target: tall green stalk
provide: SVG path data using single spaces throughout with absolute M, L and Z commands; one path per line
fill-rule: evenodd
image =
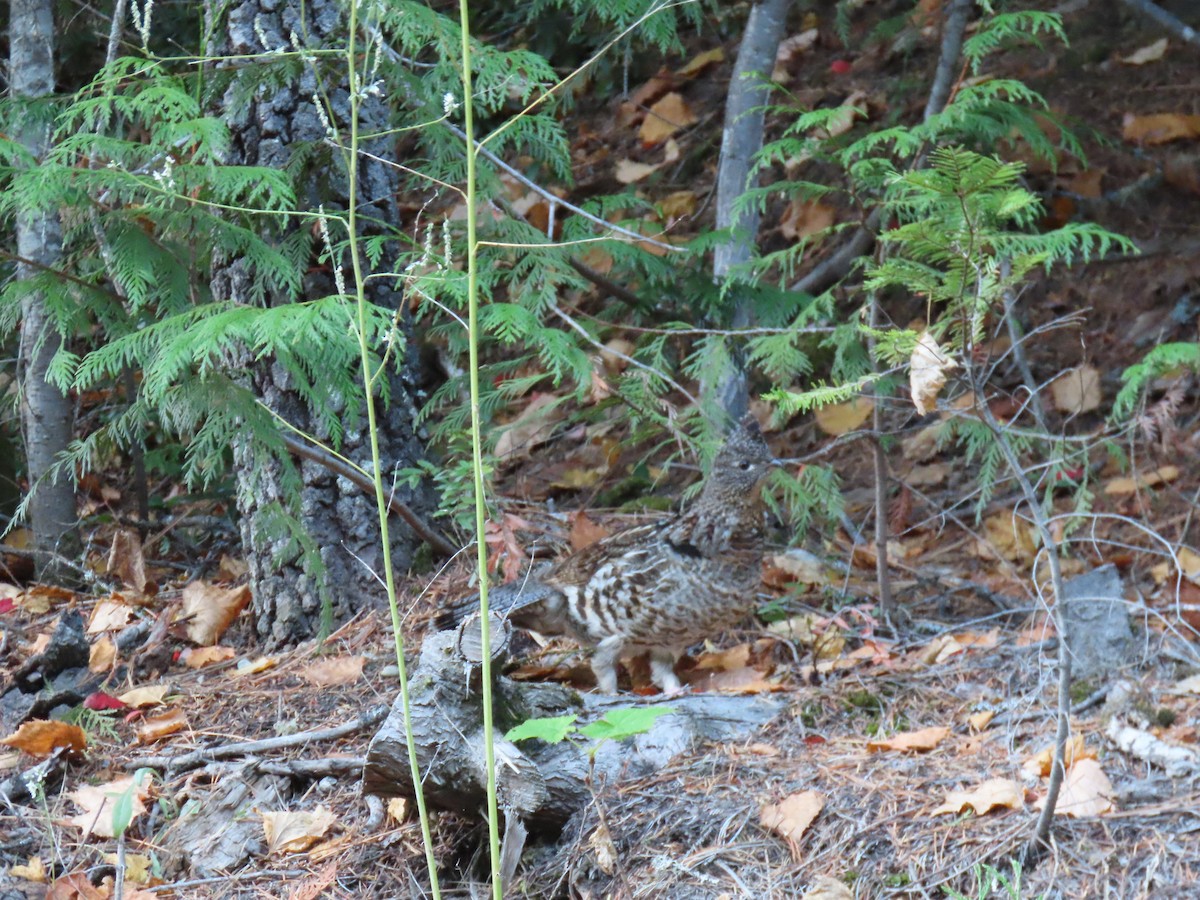
M 500 846 L 493 729 L 493 715 L 485 517 L 486 509 L 483 480 L 478 347 L 478 297 L 476 211 L 475 206 L 477 147 L 474 135 L 470 35 L 468 0 L 459 0 L 463 97 L 463 130 L 465 134 L 466 173 L 465 194 L 467 243 L 466 249 L 468 284 L 469 371 L 474 488 L 475 498 L 477 558 L 479 572 L 482 700 L 490 860 L 494 900 L 502 900 L 503 890 L 500 861 Z
M 404 643 L 390 549 L 387 500 L 382 472 L 374 398 L 375 379 L 384 375 L 383 368 L 372 376 L 368 328 L 368 312 L 363 268 L 357 242 L 357 193 L 359 108 L 362 79 L 355 69 L 355 51 L 358 22 L 358 3 L 350 2 L 349 7 L 349 33 L 346 56 L 349 81 L 350 134 L 347 160 L 348 176 L 347 221 L 349 252 L 354 280 L 361 368 L 372 458 L 372 473 L 382 546 L 384 575 L 391 619 L 404 719 L 405 742 L 433 897 L 437 900 L 441 897 L 429 817 L 424 796 L 416 745 L 411 725 L 409 686 L 404 655 Z

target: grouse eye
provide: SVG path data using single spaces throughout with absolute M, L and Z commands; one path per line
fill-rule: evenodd
M 743 471 L 747 471 L 753 466 L 748 460 L 743 460 L 738 463 L 738 468 Z

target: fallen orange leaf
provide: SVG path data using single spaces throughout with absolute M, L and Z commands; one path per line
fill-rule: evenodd
M 890 750 L 923 752 L 933 749 L 950 735 L 952 729 L 942 726 L 933 726 L 921 730 L 899 733 L 888 739 L 881 741 L 869 741 L 866 746 L 870 750 Z

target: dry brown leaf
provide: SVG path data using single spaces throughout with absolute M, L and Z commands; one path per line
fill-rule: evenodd
M 934 749 L 951 734 L 951 728 L 942 726 L 932 726 L 919 730 L 899 733 L 888 739 L 880 741 L 868 741 L 867 746 L 868 750 L 890 750 L 924 752 Z
M 694 124 L 698 119 L 680 93 L 672 92 L 665 95 L 650 107 L 639 131 L 639 137 L 643 144 L 649 146 L 657 144 L 670 137 L 681 128 Z
M 1099 371 L 1091 366 L 1083 366 L 1072 369 L 1056 378 L 1049 387 L 1055 407 L 1060 411 L 1070 414 L 1078 414 L 1094 410 L 1100 407 L 1102 400 Z
M 1081 759 L 1069 768 L 1055 807 L 1054 814 L 1076 818 L 1095 817 L 1113 810 L 1114 789 L 1109 779 L 1096 759 Z M 1039 809 L 1045 806 L 1045 797 L 1036 804 Z
M 204 581 L 196 581 L 185 586 L 180 594 L 182 603 L 179 618 L 185 622 L 185 631 L 188 639 L 200 647 L 214 644 L 249 603 L 251 596 L 249 587 L 245 585 L 231 588 L 223 588 Z
M 644 179 L 660 168 L 662 164 L 648 164 L 626 159 L 620 159 L 617 164 L 615 176 L 618 182 L 622 184 L 632 184 Z
M 108 671 L 116 660 L 117 646 L 110 636 L 104 635 L 90 646 L 88 668 L 90 672 L 97 673 Z
M 675 191 L 668 195 L 660 202 L 663 218 L 668 223 L 673 223 L 683 218 L 688 217 L 694 214 L 698 204 L 698 200 L 694 191 L 689 190 Z
M 828 119 L 826 128 L 818 130 L 818 135 L 830 138 L 839 136 L 851 130 L 856 120 L 866 116 L 862 111 L 865 107 L 866 93 L 862 91 L 855 91 L 843 102 L 837 114 Z
M 607 875 L 611 875 L 616 871 L 617 849 L 606 824 L 602 822 L 589 838 L 588 846 L 593 850 L 598 868 Z
M 749 665 L 753 649 L 753 644 L 744 643 L 725 650 L 706 652 L 700 655 L 696 662 L 696 670 L 702 670 L 707 669 L 725 671 L 739 669 Z
M 829 876 L 819 876 L 813 882 L 812 886 L 801 896 L 801 900 L 853 900 L 854 895 L 850 888 L 843 882 Z
M 999 638 L 999 628 L 982 634 L 967 632 L 954 635 L 943 635 L 930 642 L 920 656 L 922 662 L 931 665 L 940 663 L 969 649 L 991 649 L 997 645 Z
M 102 600 L 97 603 L 90 617 L 86 631 L 90 635 L 119 630 L 125 627 L 134 615 L 134 608 L 116 596 L 115 598 Z
M 954 468 L 948 463 L 932 463 L 930 464 L 914 466 L 904 479 L 905 483 L 913 487 L 920 487 L 935 486 L 943 483 Z
M 947 373 L 958 365 L 956 361 L 948 355 L 928 332 L 924 332 L 918 339 L 910 359 L 910 390 L 914 406 L 920 414 L 924 415 L 936 409 L 936 400 L 947 378 Z
M 145 854 L 127 852 L 122 856 L 116 853 L 109 853 L 103 854 L 104 861 L 114 866 L 119 864 L 124 865 L 126 883 L 148 884 L 151 876 L 151 858 Z
M 1169 45 L 1168 39 L 1164 37 L 1139 49 L 1127 56 L 1118 58 L 1123 64 L 1139 66 L 1162 59 Z
M 516 418 L 505 426 L 498 439 L 495 448 L 495 456 L 498 462 L 507 462 L 527 453 L 534 447 L 550 438 L 556 425 L 563 417 L 563 411 L 557 402 L 558 398 L 551 393 L 537 392 L 531 395 L 525 407 Z
M 780 683 L 766 679 L 764 671 L 748 666 L 735 669 L 710 672 L 690 682 L 692 689 L 701 692 L 752 694 L 776 692 L 786 689 Z
M 127 826 L 146 812 L 144 801 L 149 795 L 149 791 L 142 779 L 134 776 L 126 776 L 101 785 L 85 785 L 66 795 L 84 811 L 68 819 L 66 823 L 82 829 L 84 833 L 109 838 L 115 837 L 119 825 Z M 128 822 L 115 823 L 114 818 L 124 797 L 130 798 L 127 812 Z
M 791 548 L 783 553 L 770 555 L 764 561 L 763 581 L 770 587 L 783 588 L 795 585 L 821 585 L 829 583 L 831 579 L 831 570 L 827 563 L 819 557 L 800 548 Z
M 1166 483 L 1174 482 L 1180 476 L 1180 469 L 1173 465 L 1164 465 L 1150 472 L 1133 477 L 1124 476 L 1113 478 L 1106 482 L 1104 490 L 1106 495 L 1128 495 L 1147 488 L 1154 488 Z
M 590 402 L 594 404 L 603 401 L 612 395 L 613 391 L 612 387 L 604 376 L 601 366 L 598 364 L 593 366 L 591 373 L 590 383 L 589 398 Z
M 771 78 L 775 83 L 785 83 L 791 76 L 788 67 L 793 60 L 816 45 L 819 37 L 819 29 L 814 27 L 805 30 L 798 34 L 790 36 L 779 43 L 777 51 Z
M 1023 791 L 1021 785 L 1011 779 L 993 778 L 984 782 L 972 790 L 962 790 L 950 792 L 943 803 L 930 814 L 939 815 L 946 814 L 957 815 L 963 811 L 965 807 L 970 807 L 978 817 L 998 807 L 1014 809 L 1020 809 L 1023 805 Z
M 1128 114 L 1124 116 L 1122 133 L 1125 140 L 1152 146 L 1179 140 L 1195 139 L 1200 136 L 1200 115 L 1180 113 L 1160 113 L 1140 116 Z
M 98 886 L 92 885 L 88 871 L 77 871 L 55 879 L 48 887 L 42 900 L 108 900 L 112 895 L 112 878 L 107 878 Z M 123 900 L 144 900 L 146 892 L 138 891 L 126 891 Z M 135 898 L 139 893 L 142 898 Z
M 228 661 L 236 656 L 236 651 L 231 647 L 215 645 L 209 647 L 187 648 L 182 655 L 182 660 L 185 666 L 191 669 L 199 669 L 215 663 Z
M 642 107 L 654 102 L 670 91 L 678 81 L 669 71 L 659 70 L 661 71 L 633 91 L 629 101 L 635 108 Z
M 234 674 L 238 676 L 257 674 L 268 670 L 275 667 L 279 661 L 278 657 L 272 656 L 261 656 L 256 659 L 251 661 L 247 660 L 239 664 Z
M 18 605 L 27 612 L 38 615 L 45 614 L 55 603 L 64 604 L 75 600 L 76 594 L 63 588 L 51 585 L 36 585 L 20 595 Z
M 146 593 L 151 583 L 146 574 L 145 561 L 140 537 L 134 529 L 119 529 L 114 535 L 107 563 L 108 573 L 117 577 L 128 586 L 138 593 Z
M 302 667 L 297 674 L 308 683 L 318 687 L 351 684 L 361 679 L 365 662 L 365 655 L 348 655 L 319 660 Z
M 585 511 L 579 510 L 569 516 L 570 527 L 569 540 L 573 550 L 578 551 L 612 534 L 609 529 L 588 517 Z
M 815 791 L 805 791 L 790 795 L 778 803 L 764 805 L 761 810 L 760 822 L 763 827 L 777 834 L 788 842 L 794 857 L 799 853 L 799 841 L 823 808 L 825 801 L 822 795 Z
M 58 721 L 31 720 L 23 723 L 14 734 L 0 740 L 0 744 L 11 746 L 35 757 L 44 757 L 61 748 L 66 748 L 71 754 L 82 754 L 87 748 L 86 733 L 78 726 Z
M 873 402 L 870 398 L 859 397 L 844 403 L 830 404 L 815 409 L 815 418 L 819 427 L 828 434 L 838 436 L 845 434 L 859 427 L 870 416 L 874 406 Z
M 46 867 L 39 856 L 30 856 L 27 865 L 12 865 L 8 874 L 13 877 L 37 883 L 45 883 L 47 879 Z
M 676 74 L 684 78 L 692 78 L 711 66 L 723 61 L 725 57 L 723 48 L 717 46 L 716 48 L 703 52 L 694 57 L 680 69 L 676 70 Z
M 804 239 L 824 231 L 833 225 L 836 219 L 836 208 L 816 201 L 794 198 L 784 212 L 779 223 L 780 232 L 785 239 L 793 241 Z
M 156 715 L 146 717 L 138 726 L 136 731 L 139 742 L 143 744 L 149 744 L 166 738 L 187 729 L 188 725 L 185 713 L 179 709 L 169 709 Z
M 565 490 L 581 490 L 593 487 L 600 482 L 606 471 L 598 468 L 571 467 L 562 471 L 560 475 L 551 482 L 551 486 Z
M 984 710 L 973 714 L 968 717 L 967 721 L 972 731 L 977 732 L 984 731 L 995 716 L 995 711 L 991 710 Z
M 320 840 L 336 822 L 334 815 L 323 806 L 319 806 L 313 811 L 265 811 L 261 813 L 265 838 L 269 853 L 276 854 L 303 852 Z
M 160 705 L 169 691 L 169 685 L 154 685 L 134 688 L 120 695 L 118 699 L 128 706 L 142 708 Z
M 901 439 L 901 451 L 905 459 L 914 462 L 922 462 L 931 458 L 939 452 L 941 442 L 949 433 L 948 422 L 938 422 L 923 428 L 911 435 Z
M 1015 561 L 1030 561 L 1035 557 L 1037 550 L 1037 533 L 1033 524 L 1018 518 L 1011 513 L 1002 511 L 992 514 L 983 520 L 983 538 L 975 544 L 975 553 L 984 559 L 1000 558 Z
M 1098 199 L 1103 195 L 1102 185 L 1106 170 L 1102 168 L 1092 168 L 1063 179 L 1064 188 L 1087 199 Z
M 408 810 L 407 799 L 400 797 L 394 797 L 388 800 L 386 807 L 387 814 L 392 820 L 398 824 L 402 824 L 406 819 Z
M 811 645 L 815 639 L 818 629 L 823 626 L 825 618 L 814 613 L 803 613 L 786 619 L 773 622 L 766 627 L 768 632 L 804 645 Z
M 1028 759 L 1022 764 L 1022 768 L 1029 773 L 1038 777 L 1048 777 L 1051 771 L 1054 753 L 1054 746 L 1050 745 Z M 1065 749 L 1065 764 L 1068 769 L 1072 768 L 1079 760 L 1091 758 L 1095 759 L 1095 751 L 1086 746 L 1083 736 L 1075 733 L 1068 738 Z
M 247 575 L 248 573 L 248 563 L 243 559 L 231 557 L 227 554 L 222 554 L 218 567 L 218 576 L 220 581 L 235 581 Z

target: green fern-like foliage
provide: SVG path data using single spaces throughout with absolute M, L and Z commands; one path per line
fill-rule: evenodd
M 1171 372 L 1181 370 L 1200 373 L 1200 343 L 1184 342 L 1175 342 L 1156 346 L 1138 363 L 1127 368 L 1121 375 L 1122 387 L 1113 403 L 1113 418 L 1119 420 L 1127 419 L 1135 412 L 1139 398 L 1153 381 Z

